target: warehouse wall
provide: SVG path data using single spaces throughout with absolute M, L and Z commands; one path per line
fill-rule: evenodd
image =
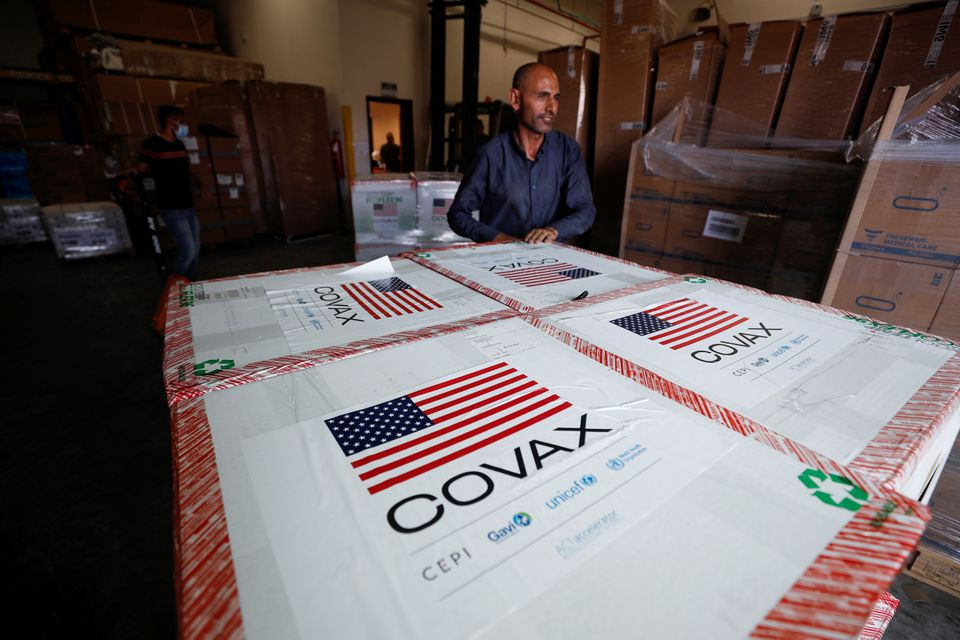
M 219 13 L 224 47 L 232 54 L 264 63 L 269 80 L 319 84 L 326 88 L 331 128 L 341 128 L 340 105 L 351 106 L 355 157 L 368 153 L 365 97 L 380 95 L 380 82 L 396 82 L 399 97 L 413 100 L 417 168 L 425 166 L 429 128 L 429 16 L 426 0 L 221 0 L 212 7 Z M 480 98 L 505 99 L 514 68 L 535 59 L 538 51 L 582 42 L 582 37 L 595 31 L 522 0 L 491 0 L 483 10 L 479 88 Z M 463 22 L 450 21 L 447 34 L 447 101 L 459 101 L 461 90 Z M 595 39 L 588 46 L 598 49 Z

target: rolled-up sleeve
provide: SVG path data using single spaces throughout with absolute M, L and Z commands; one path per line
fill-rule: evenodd
M 564 216 L 554 221 L 552 227 L 557 230 L 559 239 L 568 239 L 574 236 L 584 233 L 592 227 L 596 214 L 591 188 L 587 174 L 585 164 L 578 145 L 572 143 L 566 151 L 563 200 Z
M 463 178 L 447 215 L 450 228 L 457 234 L 468 238 L 476 242 L 488 242 L 494 240 L 499 231 L 495 228 L 473 218 L 473 212 L 480 210 L 486 195 L 488 178 L 490 166 L 488 156 L 481 153 L 472 164 Z

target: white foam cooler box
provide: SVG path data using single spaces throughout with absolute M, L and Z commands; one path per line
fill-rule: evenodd
M 683 637 L 738 638 L 748 637 L 856 637 L 920 536 L 929 510 L 863 474 L 796 445 L 782 452 L 715 423 L 596 362 L 518 317 L 388 348 L 188 399 L 173 407 L 178 597 L 182 637 L 307 638 Z
M 875 322 L 846 312 L 729 283 L 687 275 L 542 310 L 532 323 L 628 376 L 730 427 L 751 432 L 759 439 L 783 436 L 835 461 L 887 483 L 910 497 L 928 499 L 960 425 L 957 406 L 960 399 L 960 346 L 942 338 Z
M 669 276 L 667 272 L 640 266 L 631 262 L 562 244 L 528 244 L 524 242 L 496 242 L 444 248 L 410 253 L 408 257 L 455 280 L 484 293 L 522 312 L 526 312 L 564 302 L 581 296 L 587 297 L 641 283 L 656 281 Z
M 169 291 L 163 367 L 168 399 L 171 404 L 216 388 L 241 384 L 407 340 L 412 340 L 515 314 L 514 310 L 410 260 L 385 258 L 363 265 L 342 265 L 257 274 L 193 283 Z
M 423 235 L 419 228 L 416 182 L 411 175 L 386 173 L 357 177 L 351 184 L 351 196 L 356 243 L 363 245 L 383 243 L 406 245 L 411 248 L 415 247 Z

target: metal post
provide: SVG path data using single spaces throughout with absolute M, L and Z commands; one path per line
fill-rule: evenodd
M 429 171 L 440 171 L 444 169 L 445 131 L 445 67 L 446 45 L 446 3 L 440 0 L 435 0 L 430 5 L 431 23 L 430 107 L 431 130 L 430 147 L 430 157 L 428 163 Z
M 474 157 L 477 145 L 476 128 L 478 93 L 478 79 L 480 48 L 481 8 L 481 0 L 465 0 L 464 5 L 464 38 L 462 86 L 462 119 L 461 123 L 462 142 L 461 171 L 465 171 Z

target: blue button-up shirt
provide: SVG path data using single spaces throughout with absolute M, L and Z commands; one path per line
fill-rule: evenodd
M 466 173 L 448 213 L 448 222 L 453 231 L 476 242 L 492 241 L 499 231 L 521 239 L 532 229 L 550 227 L 557 229 L 559 242 L 588 231 L 594 220 L 596 212 L 586 171 L 579 147 L 573 139 L 557 131 L 547 133 L 535 160 L 529 160 L 512 131 L 498 135 L 485 144 Z M 479 211 L 479 222 L 472 217 L 473 211 Z

